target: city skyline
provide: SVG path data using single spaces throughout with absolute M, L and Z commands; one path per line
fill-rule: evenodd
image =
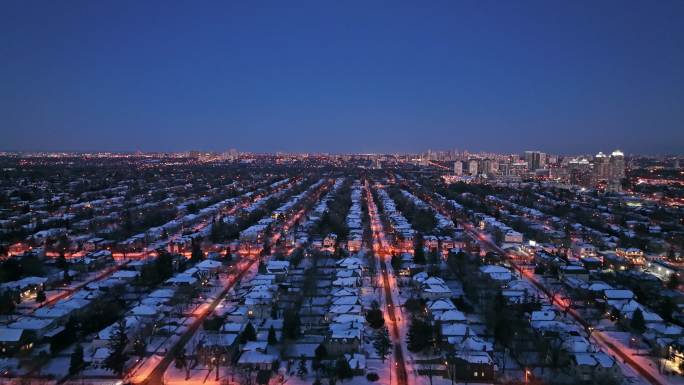
M 207 150 L 189 149 L 173 151 L 107 150 L 0 150 L 0 155 L 70 155 L 106 154 L 121 155 L 183 155 L 220 154 L 269 155 L 285 155 L 300 156 L 304 155 L 357 156 L 419 156 L 427 158 L 430 154 L 437 157 L 442 156 L 474 156 L 478 157 L 487 156 L 520 156 L 522 160 L 526 152 L 540 152 L 547 156 L 552 156 L 568 158 L 599 157 L 609 155 L 614 151 L 621 152 L 624 156 L 643 157 L 681 157 L 682 154 L 674 153 L 651 154 L 626 152 L 619 148 L 607 148 L 601 149 L 596 152 L 580 152 L 574 153 L 564 152 L 556 153 L 537 148 L 538 149 L 527 148 L 515 151 L 476 151 L 465 148 L 461 149 L 448 149 L 430 148 L 419 151 L 405 152 L 396 151 L 390 152 L 356 152 L 352 151 L 344 152 L 309 151 L 251 151 L 233 148 L 226 148 L 217 150 Z
M 416 152 L 447 147 L 493 152 L 517 152 L 536 147 L 549 153 L 590 154 L 617 148 L 631 154 L 681 154 L 684 137 L 684 80 L 680 74 L 684 64 L 683 3 L 675 1 L 653 2 L 620 2 L 548 4 L 543 2 L 501 3 L 433 3 L 430 7 L 398 3 L 393 6 L 305 3 L 294 5 L 205 4 L 201 9 L 169 3 L 160 8 L 153 4 L 45 3 L 40 8 L 20 3 L 9 4 L 0 18 L 0 50 L 5 58 L 0 75 L 0 124 L 3 134 L 2 150 L 31 151 L 219 151 L 232 147 L 251 152 L 282 152 L 379 153 Z

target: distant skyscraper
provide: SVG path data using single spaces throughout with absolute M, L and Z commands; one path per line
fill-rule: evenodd
M 570 160 L 567 165 L 569 173 L 569 181 L 571 184 L 586 187 L 593 187 L 595 183 L 593 178 L 591 164 L 588 160 L 583 158 Z
M 606 155 L 600 152 L 594 157 L 594 176 L 597 181 L 606 180 L 610 178 L 610 164 L 609 159 Z
M 468 164 L 468 168 L 469 174 L 473 176 L 477 175 L 478 171 L 478 160 L 476 159 L 471 159 Z
M 610 175 L 609 179 L 614 180 L 622 180 L 625 176 L 625 165 L 624 154 L 619 150 L 615 150 L 611 155 L 609 160 L 610 168 Z
M 226 161 L 227 160 L 233 161 L 238 159 L 239 157 L 239 153 L 236 149 L 232 148 L 227 151 L 223 153 L 223 157 Z
M 454 162 L 454 175 L 459 176 L 461 176 L 463 173 L 463 165 L 461 161 L 458 161 Z
M 497 174 L 507 177 L 519 177 L 524 175 L 527 171 L 527 162 L 523 161 L 513 161 L 515 162 L 508 161 L 500 162 L 496 167 Z
M 489 175 L 493 175 L 497 173 L 498 169 L 498 163 L 495 161 L 491 159 L 484 159 L 481 163 L 480 169 L 481 173 Z
M 546 154 L 542 152 L 538 151 L 527 151 L 523 154 L 523 158 L 528 164 L 529 170 L 536 170 L 545 167 L 546 163 Z

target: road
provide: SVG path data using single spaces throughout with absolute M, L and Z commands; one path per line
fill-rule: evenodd
M 494 243 L 484 234 L 480 232 L 471 224 L 462 220 L 458 220 L 459 224 L 464 228 L 467 235 L 485 248 L 485 251 L 493 251 L 505 256 L 509 264 L 520 273 L 521 277 L 530 282 L 549 298 L 550 301 L 559 311 L 567 313 L 589 333 L 594 341 L 605 351 L 611 353 L 623 360 L 624 363 L 629 364 L 642 379 L 654 385 L 665 385 L 670 382 L 660 374 L 656 368 L 645 365 L 632 357 L 629 353 L 630 350 L 623 346 L 616 345 L 613 341 L 609 341 L 601 332 L 591 332 L 590 325 L 580 314 L 561 298 L 555 295 L 532 273 L 520 267 L 516 262 L 514 256 L 502 249 Z M 453 213 L 448 212 L 440 205 L 435 205 L 433 199 L 428 199 L 432 206 L 443 214 L 451 217 Z
M 391 322 L 390 329 L 394 347 L 394 366 L 396 382 L 401 385 L 408 385 L 408 379 L 403 350 L 401 342 L 401 335 L 395 312 L 396 310 L 392 295 L 392 284 L 396 285 L 396 280 L 390 280 L 387 268 L 387 263 L 386 258 L 391 255 L 391 249 L 385 235 L 383 226 L 380 220 L 377 212 L 377 208 L 370 193 L 370 188 L 366 182 L 366 191 L 369 215 L 371 220 L 371 226 L 373 237 L 373 249 L 380 261 L 384 288 L 386 309 L 388 317 Z
M 472 238 L 476 240 L 482 245 L 486 246 L 491 251 L 495 251 L 506 257 L 511 266 L 517 270 L 523 278 L 530 282 L 547 296 L 552 303 L 559 311 L 567 313 L 589 333 L 594 341 L 599 344 L 604 351 L 611 353 L 623 360 L 624 363 L 628 364 L 645 380 L 654 385 L 665 385 L 669 383 L 666 379 L 662 377 L 654 367 L 645 366 L 640 362 L 634 359 L 629 353 L 632 349 L 627 349 L 608 340 L 602 333 L 597 331 L 593 332 L 589 329 L 591 325 L 574 309 L 559 297 L 553 295 L 551 291 L 530 272 L 521 268 L 514 260 L 511 255 L 503 250 L 487 238 L 473 230 L 473 226 L 465 223 L 467 234 Z
M 167 353 L 146 378 L 142 379 L 132 378 L 131 382 L 136 384 L 159 385 L 163 385 L 163 377 L 169 365 L 173 362 L 175 354 L 183 348 L 196 332 L 203 322 L 214 310 L 236 283 L 240 281 L 247 272 L 253 266 L 257 259 L 252 259 L 241 266 L 239 272 L 232 277 L 221 292 L 212 302 L 208 307 L 205 307 L 195 320 L 178 341 Z
M 181 350 L 194 335 L 207 317 L 213 313 L 216 308 L 231 289 L 232 289 L 236 282 L 239 282 L 259 258 L 253 258 L 246 262 L 240 264 L 239 270 L 229 281 L 217 297 L 213 300 L 209 306 L 204 307 L 196 319 L 176 343 L 159 362 L 146 378 L 135 378 L 135 375 L 131 376 L 132 383 L 150 385 L 163 385 L 164 374 L 175 357 L 175 353 Z M 282 223 L 279 230 L 275 232 L 269 240 L 273 245 L 281 237 L 281 231 L 289 231 L 296 222 L 306 213 L 307 209 L 303 207 Z M 325 185 L 313 194 L 317 194 L 326 189 L 329 185 Z

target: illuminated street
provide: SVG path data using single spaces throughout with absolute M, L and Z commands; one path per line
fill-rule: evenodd
M 404 357 L 403 347 L 401 341 L 403 336 L 400 332 L 400 327 L 401 321 L 397 314 L 392 292 L 397 290 L 395 279 L 390 279 L 387 268 L 387 257 L 392 255 L 392 248 L 386 238 L 382 223 L 377 212 L 377 208 L 372 197 L 368 183 L 366 181 L 366 197 L 368 204 L 368 209 L 371 222 L 371 226 L 373 237 L 373 251 L 378 256 L 381 266 L 381 271 L 384 289 L 387 316 L 391 324 L 391 336 L 393 340 L 395 381 L 399 384 L 409 384 Z M 392 365 L 392 359 L 389 364 Z

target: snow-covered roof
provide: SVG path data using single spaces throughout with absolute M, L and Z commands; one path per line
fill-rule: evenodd
M 11 343 L 20 342 L 23 330 L 24 329 L 5 328 L 0 328 L 0 343 Z

